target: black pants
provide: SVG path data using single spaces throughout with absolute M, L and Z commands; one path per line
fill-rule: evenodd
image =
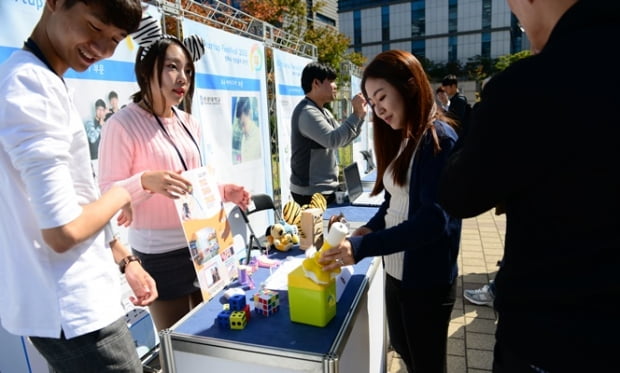
M 493 369 L 493 373 L 548 373 L 548 371 L 540 368 L 515 354 L 514 352 L 509 349 L 502 348 L 501 345 L 496 343 L 494 348 Z
M 295 193 L 291 192 L 291 194 L 294 200 L 301 206 L 311 203 L 312 195 L 302 195 Z M 323 194 L 323 195 L 326 200 L 327 205 L 328 205 L 335 201 L 335 193 L 332 193 L 328 194 Z
M 385 292 L 386 310 L 390 340 L 392 346 L 405 363 L 409 373 L 434 373 L 447 372 L 447 348 L 448 328 L 451 314 L 456 298 L 456 284 L 441 286 L 435 288 L 419 290 L 402 288 L 402 282 L 388 275 L 386 277 Z

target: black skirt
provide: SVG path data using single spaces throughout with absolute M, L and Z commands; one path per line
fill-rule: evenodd
M 133 254 L 137 256 L 141 259 L 143 268 L 149 273 L 156 283 L 159 300 L 170 300 L 185 296 L 194 292 L 200 290 L 194 265 L 191 259 L 189 249 L 187 247 L 160 254 L 148 254 L 142 253 L 132 248 Z

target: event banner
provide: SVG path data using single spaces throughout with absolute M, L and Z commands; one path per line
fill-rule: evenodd
M 196 83 L 192 111 L 202 125 L 203 140 L 207 161 L 216 165 L 218 181 L 242 185 L 252 194 L 263 193 L 272 194 L 272 178 L 269 141 L 269 131 L 264 52 L 264 47 L 262 43 L 189 20 L 185 18 L 182 22 L 184 36 L 196 34 L 205 40 L 205 54 L 196 64 Z M 211 157 L 218 162 L 211 162 Z
M 366 117 L 366 122 L 362 127 L 360 135 L 356 138 L 352 144 L 353 156 L 353 161 L 357 162 L 361 171 L 364 172 L 368 170 L 368 165 L 363 152 L 368 152 L 366 156 L 372 155 L 372 122 L 371 107 L 367 106 L 368 113 Z M 352 74 L 350 76 L 350 89 L 351 97 L 348 99 L 352 100 L 354 96 L 361 92 L 361 78 Z
M 42 9 L 45 4 L 44 0 L 37 1 L 0 1 L 0 21 L 2 25 L 3 32 L 0 32 L 0 63 L 4 62 L 12 52 L 16 49 L 22 48 L 23 44 L 31 33 L 42 12 Z
M 304 94 L 301 84 L 301 76 L 303 69 L 312 59 L 295 55 L 289 53 L 274 49 L 273 54 L 274 74 L 276 98 L 276 105 L 277 127 L 279 154 L 279 176 L 282 206 L 291 199 L 290 192 L 290 177 L 291 141 L 290 137 L 291 131 L 291 121 L 292 113 L 296 106 L 304 98 Z

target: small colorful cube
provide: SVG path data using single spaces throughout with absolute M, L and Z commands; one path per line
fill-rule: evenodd
M 249 323 L 250 320 L 251 312 L 249 303 L 248 305 L 247 303 L 242 311 L 246 314 L 246 318 Z
M 246 312 L 242 311 L 233 311 L 230 315 L 230 328 L 234 330 L 241 330 L 245 328 L 247 324 Z
M 223 310 L 218 313 L 216 321 L 217 321 L 217 325 L 224 328 L 229 328 L 230 326 L 230 320 L 231 312 L 232 311 L 224 309 L 226 310 Z
M 275 291 L 267 289 L 262 289 L 254 295 L 254 300 L 255 312 L 264 316 L 269 316 L 275 314 L 279 309 L 279 293 Z
M 237 294 L 239 295 L 234 295 L 230 297 L 228 301 L 229 301 L 230 309 L 233 311 L 243 311 L 246 305 L 246 297 L 245 295 L 241 295 Z

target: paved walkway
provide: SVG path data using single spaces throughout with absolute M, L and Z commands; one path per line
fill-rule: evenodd
M 494 277 L 498 269 L 497 262 L 503 257 L 503 251 L 505 228 L 505 215 L 496 216 L 492 210 L 477 217 L 463 220 L 461 243 L 459 259 L 458 297 L 453 311 L 449 329 L 448 350 L 448 373 L 491 373 L 496 315 L 492 308 L 487 306 L 477 306 L 470 303 L 462 297 L 463 289 L 473 289 L 481 287 Z M 403 362 L 391 351 L 388 355 L 388 373 L 406 373 Z

